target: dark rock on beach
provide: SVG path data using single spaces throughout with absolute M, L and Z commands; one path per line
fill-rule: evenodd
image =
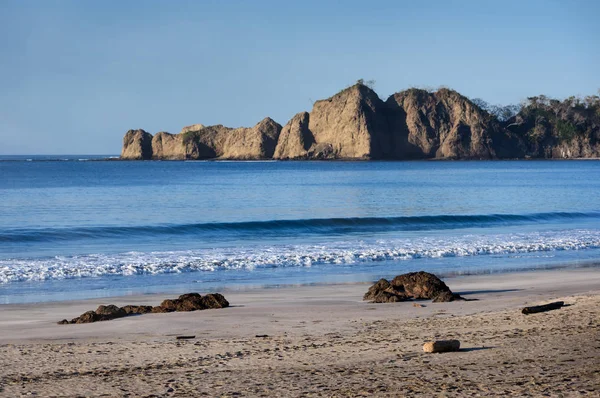
M 197 293 L 190 293 L 179 296 L 177 299 L 168 299 L 163 301 L 157 310 L 152 312 L 171 312 L 178 311 L 182 312 L 209 309 L 215 309 L 228 307 L 229 305 L 228 301 L 220 293 L 208 294 L 202 297 Z
M 367 293 L 363 296 L 363 300 L 372 301 L 370 302 L 378 303 L 399 302 L 409 300 L 410 298 L 404 291 L 403 289 L 395 287 L 387 280 L 382 278 L 372 286 L 369 289 Z
M 153 308 L 152 306 L 136 305 L 127 305 L 121 308 L 127 313 L 125 314 L 129 315 L 142 314 L 151 313 Z
M 385 279 L 381 279 L 369 288 L 368 292 L 364 295 L 363 300 L 370 301 L 376 303 L 398 302 L 413 299 L 431 299 L 435 302 L 447 302 L 464 299 L 457 294 L 454 294 L 443 281 L 433 274 L 422 271 L 398 275 L 391 282 Z
M 224 296 L 218 293 L 214 293 L 212 294 L 208 294 L 202 297 L 202 302 L 206 309 L 216 309 L 229 307 L 229 303 Z
M 433 299 L 441 293 L 451 292 L 445 283 L 433 274 L 422 271 L 418 272 L 414 272 L 396 276 L 391 282 L 391 285 L 397 288 L 402 288 L 406 293 L 408 295 L 416 299 Z
M 467 300 L 465 299 L 459 295 L 450 291 L 446 291 L 448 292 L 443 292 L 439 294 L 433 298 L 432 302 L 436 303 L 443 302 L 450 302 L 458 300 Z
M 118 307 L 114 305 L 100 305 L 95 312 L 99 317 L 112 319 L 122 317 L 127 315 L 126 311 L 122 308 Z
M 125 309 L 118 307 L 114 305 L 101 305 L 94 311 L 88 311 L 77 317 L 69 321 L 65 319 L 57 323 L 60 324 L 76 324 L 89 323 L 114 319 L 124 317 L 128 315 L 127 311 Z
M 160 306 L 128 305 L 121 307 L 113 305 L 101 305 L 94 311 L 88 311 L 70 321 L 65 319 L 58 322 L 58 324 L 74 324 L 91 323 L 99 321 L 104 321 L 134 315 L 152 313 L 162 313 L 180 311 L 190 311 L 225 308 L 229 306 L 229 303 L 224 296 L 218 293 L 214 293 L 203 296 L 197 293 L 190 293 L 179 296 L 177 299 L 168 299 L 163 301 Z

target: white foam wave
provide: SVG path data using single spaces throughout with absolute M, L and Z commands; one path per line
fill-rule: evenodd
M 252 270 L 256 268 L 295 267 L 309 267 L 315 265 L 327 265 L 352 264 L 378 261 L 490 255 L 499 255 L 508 257 L 528 253 L 600 248 L 600 230 L 571 230 L 538 233 L 484 236 L 472 235 L 450 238 L 427 238 L 328 243 L 324 245 L 288 245 L 242 248 L 154 252 L 147 253 L 135 252 L 116 254 L 94 254 L 78 256 L 62 256 L 40 259 L 16 259 L 0 260 L 0 283 L 109 276 L 114 275 L 127 276 L 132 275 L 227 270 Z

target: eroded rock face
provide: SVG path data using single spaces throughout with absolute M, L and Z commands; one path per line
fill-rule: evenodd
M 229 159 L 272 159 L 282 127 L 270 118 L 265 118 L 255 126 L 249 129 L 245 128 L 234 129 L 223 134 L 225 139 L 222 154 L 218 157 Z
M 496 148 L 500 146 L 512 145 L 517 146 L 518 142 L 513 143 L 499 142 L 503 139 L 500 125 L 486 112 L 482 110 L 465 97 L 454 91 L 447 89 L 442 89 L 432 93 L 424 90 L 410 89 L 393 95 L 386 101 L 391 128 L 393 133 L 394 151 L 394 157 L 405 158 L 491 159 L 497 157 Z
M 362 84 L 357 84 L 341 91 L 328 99 L 316 101 L 310 114 L 305 112 L 295 115 L 283 129 L 275 152 L 274 159 L 378 159 L 391 157 L 391 138 L 386 113 L 386 106 L 372 89 Z
M 123 159 L 324 159 L 461 159 L 534 158 L 572 158 L 600 156 L 600 99 L 596 97 L 587 98 L 585 104 L 572 99 L 561 101 L 535 98 L 510 120 L 502 121 L 456 91 L 444 88 L 434 92 L 417 89 L 409 89 L 392 95 L 384 103 L 370 87 L 359 83 L 343 90 L 329 98 L 315 102 L 311 111 L 296 114 L 283 128 L 269 117 L 251 128 L 229 128 L 221 125 L 209 126 L 198 124 L 184 127 L 179 134 L 159 133 L 154 137 L 142 130 L 131 130 L 125 135 L 122 155 Z
M 296 115 L 282 128 L 276 148 L 273 157 L 276 159 L 303 159 L 309 157 L 309 151 L 316 142 L 312 133 L 309 129 L 309 115 L 306 111 Z
M 123 146 L 121 155 L 121 159 L 136 160 L 148 160 L 152 158 L 152 135 L 141 129 L 136 130 L 129 130 L 125 135 L 123 141 Z
M 168 299 L 163 301 L 160 306 L 127 305 L 123 307 L 119 307 L 114 305 L 101 305 L 94 311 L 88 311 L 70 321 L 66 320 L 59 321 L 58 324 L 78 324 L 109 320 L 138 314 L 157 313 L 162 313 L 178 311 L 190 311 L 225 308 L 229 306 L 229 303 L 224 296 L 218 293 L 209 294 L 202 296 L 197 293 L 189 293 L 180 296 L 176 299 Z
M 183 128 L 180 132 L 180 134 L 181 134 L 192 131 L 197 131 L 202 129 L 206 126 L 202 124 L 195 124 L 193 125 L 187 126 Z
M 363 300 L 379 303 L 403 301 L 411 299 L 433 299 L 433 302 L 447 302 L 462 299 L 459 295 L 453 294 L 446 284 L 433 274 L 421 271 L 396 276 L 391 282 L 385 279 L 381 279 L 369 288 L 369 291 L 364 295 Z
M 363 84 L 356 84 L 327 99 L 315 102 L 309 118 L 309 129 L 313 136 L 316 143 L 322 145 L 330 145 L 332 150 L 331 154 L 334 158 L 349 159 L 376 159 L 385 157 L 390 148 L 389 139 L 389 131 L 385 111 L 385 105 L 373 90 Z
M 168 160 L 203 159 L 210 159 L 214 158 L 243 160 L 248 159 L 269 159 L 273 157 L 278 138 L 281 131 L 281 126 L 268 117 L 251 128 L 238 128 L 234 129 L 219 125 L 211 126 L 195 125 L 184 128 L 181 133 L 176 135 L 163 132 L 157 133 L 152 140 L 152 158 Z
M 184 145 L 181 135 L 176 135 L 165 132 L 159 132 L 152 139 L 152 159 L 173 160 L 183 160 L 188 158 L 188 151 L 186 145 Z

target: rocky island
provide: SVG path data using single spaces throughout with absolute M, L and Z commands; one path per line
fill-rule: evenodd
M 251 128 L 229 128 L 221 125 L 207 126 L 198 124 L 186 127 L 178 134 L 159 132 L 153 135 L 141 129 L 128 131 L 124 138 L 121 160 L 152 160 L 221 159 L 244 160 L 273 159 L 281 160 L 322 159 L 378 160 L 439 159 L 600 158 L 600 97 L 590 96 L 583 99 L 573 97 L 560 101 L 541 96 L 529 98 L 524 104 L 513 111 L 496 112 L 480 100 L 472 100 L 453 90 L 444 88 L 434 91 L 411 89 L 394 94 L 384 101 L 367 85 L 360 81 L 327 99 L 316 101 L 311 112 L 297 113 L 284 127 L 267 117 Z

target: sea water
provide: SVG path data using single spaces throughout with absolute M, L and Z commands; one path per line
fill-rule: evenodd
M 289 284 L 366 281 L 416 270 L 425 270 L 443 275 L 486 273 L 566 267 L 593 266 L 600 261 L 600 161 L 498 161 L 338 162 L 98 161 L 106 156 L 77 156 L 5 156 L 0 158 L 0 303 L 9 303 L 75 299 L 158 292 L 208 291 Z

